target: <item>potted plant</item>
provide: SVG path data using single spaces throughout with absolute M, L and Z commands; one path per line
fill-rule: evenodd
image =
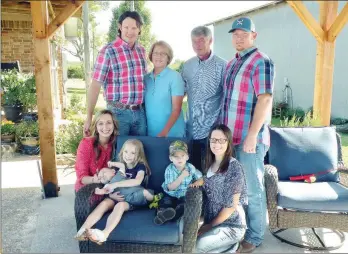
M 3 120 L 1 124 L 1 141 L 4 142 L 13 142 L 15 139 L 15 126 L 13 122 L 12 121 L 4 120 Z
M 20 120 L 22 111 L 22 104 L 20 100 L 21 92 L 23 89 L 25 81 L 23 76 L 16 70 L 10 70 L 8 71 L 3 71 L 1 74 L 1 87 L 3 91 L 2 101 L 5 114 L 7 119 L 14 122 L 18 122 Z
M 28 120 L 37 121 L 37 112 L 33 112 L 37 107 L 37 101 L 36 88 L 35 77 L 33 73 L 28 73 L 30 74 L 24 74 L 24 86 L 21 92 L 19 100 L 23 106 L 23 110 L 22 119 L 24 120 Z
M 16 127 L 16 135 L 20 142 L 22 146 L 22 149 L 25 154 L 29 154 L 31 155 L 40 153 L 39 152 L 39 129 L 38 122 L 34 121 L 21 121 Z

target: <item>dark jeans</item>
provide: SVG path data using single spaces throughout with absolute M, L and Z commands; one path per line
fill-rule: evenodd
M 191 153 L 191 161 L 194 166 L 199 170 L 202 172 L 205 170 L 205 162 L 207 143 L 207 138 L 203 138 L 205 139 L 193 140 L 192 152 Z
M 159 206 L 157 211 L 161 210 L 159 209 L 172 208 L 176 210 L 176 214 L 174 218 L 171 220 L 169 221 L 175 221 L 181 217 L 182 215 L 183 217 L 184 211 L 185 197 L 179 198 L 173 197 L 168 195 L 165 192 L 163 197 L 159 202 Z
M 106 107 L 113 112 L 114 116 L 118 122 L 119 124 L 119 135 L 122 136 L 132 135 L 133 136 L 146 136 L 147 130 L 147 125 L 146 120 L 145 111 L 143 107 L 137 110 L 125 109 L 121 109 L 117 108 L 111 104 L 109 102 Z

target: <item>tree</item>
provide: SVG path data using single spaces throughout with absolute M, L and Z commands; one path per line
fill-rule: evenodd
M 148 53 L 151 46 L 155 41 L 155 36 L 151 32 L 151 13 L 149 9 L 145 5 L 146 1 L 134 1 L 134 9 L 142 16 L 144 23 L 141 29 L 141 34 L 139 37 L 139 41 L 141 45 L 145 48 Z M 108 41 L 110 42 L 115 40 L 118 34 L 118 20 L 122 13 L 128 10 L 131 10 L 131 5 L 130 1 L 124 1 L 117 7 L 112 9 L 113 14 L 109 30 L 108 37 Z
M 109 6 L 109 1 L 87 1 L 89 9 L 89 20 L 90 24 L 89 31 L 90 37 L 91 43 L 90 41 L 91 49 L 94 51 L 98 50 L 98 48 L 106 42 L 106 36 L 95 36 L 97 23 L 96 20 L 96 15 L 98 12 L 107 10 Z M 76 39 L 68 41 L 75 47 L 75 51 L 70 50 L 66 48 L 63 48 L 67 51 L 72 55 L 78 58 L 82 63 L 84 60 L 84 51 L 83 28 L 83 19 L 79 17 L 77 25 L 77 35 Z
M 174 70 L 180 72 L 181 72 L 183 65 L 185 61 L 178 59 L 177 59 L 173 62 L 175 63 L 170 64 L 169 67 Z

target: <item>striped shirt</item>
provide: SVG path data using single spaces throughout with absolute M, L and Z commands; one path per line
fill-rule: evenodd
M 257 97 L 262 94 L 273 94 L 275 73 L 273 61 L 268 56 L 261 52 L 254 46 L 239 53 L 237 53 L 235 58 L 228 63 L 224 77 L 224 91 L 222 113 L 222 122 L 230 128 L 233 134 L 233 144 L 236 145 L 240 144 L 246 138 L 252 121 L 255 108 L 257 101 Z M 271 119 L 267 119 L 258 134 L 258 143 L 262 143 L 266 145 L 270 145 L 270 138 L 267 126 Z
M 227 62 L 221 58 L 211 53 L 210 57 L 207 60 L 201 61 L 197 56 L 192 58 L 185 62 L 182 71 L 182 76 L 185 82 L 185 88 L 188 98 L 188 119 L 187 126 L 189 136 L 196 140 L 206 138 L 208 135 L 211 127 L 216 121 L 221 108 L 221 104 L 223 84 L 223 74 L 225 70 Z
M 98 54 L 94 68 L 93 79 L 102 83 L 103 83 L 104 93 L 104 97 L 106 101 L 117 101 L 126 104 L 142 104 L 144 100 L 144 77 L 147 68 L 146 63 L 146 56 L 145 49 L 140 45 L 136 43 L 133 48 L 130 48 L 128 44 L 123 40 L 117 36 L 117 39 L 103 47 Z

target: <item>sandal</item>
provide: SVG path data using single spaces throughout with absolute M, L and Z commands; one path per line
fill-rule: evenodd
M 85 228 L 80 228 L 80 229 L 74 237 L 76 240 L 81 241 L 87 241 L 88 239 L 87 234 L 86 236 L 87 229 Z
M 88 239 L 93 242 L 99 244 L 97 245 L 102 245 L 106 240 L 106 238 L 104 234 L 101 230 L 97 229 L 89 229 L 87 232 Z

